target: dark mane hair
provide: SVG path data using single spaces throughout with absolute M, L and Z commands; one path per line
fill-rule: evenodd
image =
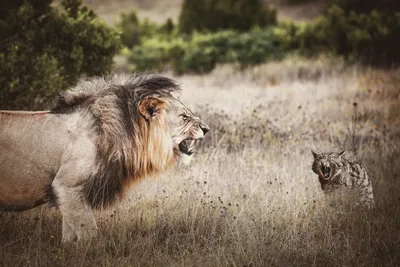
M 57 95 L 50 110 L 52 113 L 63 114 L 72 112 L 79 108 L 87 106 L 91 104 L 97 99 L 112 94 L 119 97 L 121 101 L 132 102 L 132 101 L 137 102 L 146 97 L 151 95 L 155 95 L 162 98 L 166 98 L 171 97 L 171 92 L 180 92 L 181 89 L 177 82 L 170 78 L 151 74 L 135 74 L 131 76 L 114 74 L 109 76 L 81 79 L 76 86 L 67 91 L 61 92 Z

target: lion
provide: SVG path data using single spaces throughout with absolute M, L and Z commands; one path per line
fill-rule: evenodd
M 45 203 L 58 207 L 62 215 L 62 241 L 66 242 L 91 238 L 97 235 L 98 229 L 92 209 L 106 208 L 124 198 L 129 188 L 138 181 L 148 176 L 159 174 L 173 167 L 183 155 L 193 155 L 195 143 L 202 139 L 209 130 L 208 125 L 193 113 L 175 96 L 181 92 L 180 86 L 172 79 L 151 74 L 136 74 L 132 76 L 114 74 L 110 76 L 81 79 L 71 90 L 60 92 L 49 111 L 30 112 L 20 111 L 0 111 L 0 211 L 21 211 L 33 208 Z

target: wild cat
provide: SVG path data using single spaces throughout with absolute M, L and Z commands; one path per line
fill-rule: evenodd
M 344 156 L 345 150 L 339 153 L 329 152 L 326 153 L 322 152 L 311 151 L 314 157 L 314 160 L 312 166 L 312 170 L 317 174 L 322 190 L 326 193 L 342 189 L 357 190 L 360 195 L 361 202 L 370 208 L 374 206 L 374 199 L 371 181 L 369 179 L 366 169 L 359 163 L 346 160 Z

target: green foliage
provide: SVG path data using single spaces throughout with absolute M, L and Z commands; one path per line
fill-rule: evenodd
M 134 48 L 129 60 L 135 67 L 136 71 L 155 70 L 162 70 L 169 67 L 173 69 L 176 73 L 204 73 L 212 71 L 218 63 L 237 63 L 244 67 L 249 65 L 258 64 L 270 59 L 277 59 L 283 56 L 282 50 L 274 45 L 272 30 L 265 30 L 256 30 L 246 33 L 240 33 L 229 30 L 206 34 L 196 33 L 187 40 L 182 37 L 173 38 L 169 40 L 157 38 L 149 39 L 140 46 Z
M 2 109 L 30 109 L 43 108 L 49 99 L 58 91 L 76 82 L 81 75 L 100 75 L 106 72 L 111 68 L 113 63 L 112 59 L 119 49 L 118 33 L 97 20 L 95 14 L 90 10 L 81 6 L 79 0 L 67 0 L 62 2 L 64 10 L 60 11 L 50 6 L 50 1 L 37 0 L 28 2 L 22 1 L 7 0 L 1 4 L 9 8 L 0 11 L 3 18 L 0 22 L 0 104 Z
M 332 5 L 325 13 L 314 22 L 310 23 L 297 23 L 289 21 L 284 21 L 275 26 L 264 28 L 255 27 L 249 31 L 222 30 L 215 32 L 200 32 L 196 31 L 190 34 L 183 34 L 171 29 L 168 34 L 150 30 L 157 27 L 150 28 L 147 38 L 141 45 L 135 47 L 130 56 L 129 61 L 136 71 L 173 69 L 177 73 L 204 73 L 212 71 L 219 63 L 234 63 L 244 67 L 276 59 L 280 59 L 289 53 L 296 53 L 306 56 L 314 56 L 324 53 L 343 56 L 348 59 L 370 64 L 400 64 L 400 54 L 397 50 L 400 46 L 400 13 L 393 12 L 389 13 L 374 10 L 368 13 L 357 13 L 353 11 L 348 12 L 336 5 Z M 193 23 L 199 23 L 205 7 L 204 3 L 212 3 L 205 1 L 185 1 L 183 5 L 191 5 L 190 13 L 181 13 L 193 18 Z M 197 28 L 203 29 L 204 23 L 203 26 Z
M 160 26 L 160 31 L 169 35 L 172 34 L 175 28 L 175 25 L 171 18 L 168 18 L 164 24 Z
M 369 13 L 374 10 L 387 13 L 391 13 L 395 11 L 400 11 L 400 1 L 396 0 L 378 0 L 380 1 L 374 0 L 334 0 L 335 4 L 347 12 L 349 12 L 353 11 L 357 13 L 362 13 L 366 14 Z
M 179 30 L 183 33 L 190 33 L 195 30 L 200 31 L 210 30 L 211 31 L 216 31 L 224 29 L 233 29 L 241 31 L 246 31 L 255 26 L 263 27 L 269 25 L 276 24 L 276 10 L 271 8 L 267 8 L 262 0 L 184 0 L 179 18 Z
M 121 31 L 121 43 L 129 48 L 133 48 L 135 45 L 139 45 L 141 43 L 140 34 L 140 27 L 139 20 L 137 16 L 136 12 L 131 12 L 127 14 L 121 14 L 121 20 L 118 25 L 118 26 Z
M 168 64 L 172 61 L 171 54 L 174 47 L 179 47 L 184 46 L 178 40 L 174 40 L 170 42 L 156 38 L 146 40 L 141 46 L 135 47 L 132 52 L 128 60 L 134 65 L 135 71 L 162 70 L 169 66 Z
M 374 10 L 367 14 L 363 14 L 352 12 L 347 13 L 340 7 L 335 5 L 328 9 L 325 15 L 317 19 L 316 23 L 306 24 L 296 24 L 292 22 L 284 22 L 274 29 L 274 31 L 278 45 L 285 49 L 290 49 L 297 50 L 306 55 L 314 55 L 322 52 L 326 52 L 344 56 L 350 59 L 354 59 L 369 64 L 387 64 L 400 63 L 400 53 L 397 51 L 400 46 L 400 13 L 393 13 L 389 14 Z
M 274 39 L 281 48 L 285 50 L 294 50 L 299 48 L 300 44 L 299 38 L 300 32 L 302 32 L 304 27 L 300 24 L 297 24 L 291 21 L 282 21 L 280 24 L 273 28 Z
M 400 63 L 400 55 L 399 51 L 400 43 L 400 12 L 391 14 L 387 14 L 373 10 L 371 13 L 358 15 L 352 12 L 347 18 L 346 23 L 347 27 L 339 29 L 338 31 L 342 31 L 347 30 L 345 42 L 348 43 L 342 46 L 343 50 L 339 51 L 341 54 L 348 55 L 353 55 L 367 63 L 376 64 L 385 64 Z M 341 32 L 339 33 L 345 35 Z
M 151 21 L 147 18 L 141 21 L 139 19 L 135 11 L 132 11 L 126 14 L 121 14 L 121 18 L 119 24 L 118 22 L 117 27 L 121 32 L 121 40 L 123 45 L 131 49 L 136 46 L 140 45 L 148 39 L 150 39 L 156 36 L 163 36 L 165 37 L 173 35 L 175 25 L 170 17 L 167 19 L 163 25 L 159 25 Z

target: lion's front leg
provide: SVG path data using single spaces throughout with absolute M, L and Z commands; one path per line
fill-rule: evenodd
M 97 235 L 98 229 L 92 210 L 88 209 L 74 210 L 70 210 L 68 203 L 67 205 L 60 205 L 60 209 L 62 213 L 63 217 L 62 234 L 62 242 L 67 242 L 83 240 L 89 240 Z
M 82 198 L 79 193 L 75 193 L 74 190 L 70 190 L 69 194 L 67 193 L 66 197 L 62 199 L 59 199 L 59 208 L 63 216 L 62 242 L 67 242 L 77 240 L 87 240 L 97 235 L 98 229 L 92 210 Z
M 98 229 L 93 212 L 91 208 L 82 196 L 80 187 L 67 187 L 55 184 L 54 188 L 57 193 L 59 208 L 63 216 L 62 233 L 62 242 L 68 242 L 78 240 L 88 240 L 97 235 Z
M 62 242 L 67 242 L 77 240 L 77 237 L 75 233 L 66 219 L 64 215 L 62 221 Z
M 78 240 L 76 241 L 83 240 L 89 240 L 97 235 L 98 231 L 98 228 L 92 211 L 82 211 L 81 213 L 73 212 L 69 212 L 64 209 L 64 213 L 62 210 L 63 217 L 62 240 L 62 242 L 68 242 Z

